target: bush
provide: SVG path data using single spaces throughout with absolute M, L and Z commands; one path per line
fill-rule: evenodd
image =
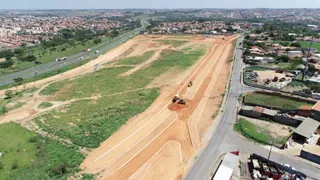
M 3 163 L 0 161 L 0 169 L 1 171 L 4 167 Z
M 14 97 L 13 96 L 13 91 L 11 90 L 6 90 L 5 93 L 7 99 Z
M 309 89 L 303 89 L 302 91 L 307 94 L 312 94 L 312 91 Z
M 16 85 L 21 85 L 23 82 L 23 78 L 19 77 L 17 78 L 15 78 L 13 79 Z
M 278 57 L 277 60 L 284 62 L 289 62 L 290 58 L 290 57 L 286 55 L 282 55 Z
M 18 168 L 18 164 L 17 160 L 14 160 L 13 164 L 11 168 L 13 170 Z
M 96 44 L 98 44 L 102 42 L 102 40 L 98 38 L 96 39 L 95 39 L 92 41 Z
M 0 68 L 8 68 L 12 66 L 13 65 L 13 61 L 12 60 L 8 60 L 8 58 L 5 62 L 1 62 L 0 64 Z

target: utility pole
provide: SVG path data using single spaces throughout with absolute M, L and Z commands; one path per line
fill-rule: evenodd
M 313 35 L 310 43 L 310 44 L 308 53 L 305 65 L 305 67 L 302 78 L 302 81 L 304 81 L 305 77 L 307 72 L 309 59 L 311 55 L 311 50 L 313 42 Z
M 271 154 L 273 145 L 271 145 L 270 150 L 268 156 L 268 161 L 269 161 Z

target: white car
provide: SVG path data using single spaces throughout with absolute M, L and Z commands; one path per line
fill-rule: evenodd
M 84 58 L 82 57 L 78 58 L 81 60 Z
M 288 164 L 281 163 L 282 166 L 285 166 L 293 170 L 297 170 L 295 168 Z

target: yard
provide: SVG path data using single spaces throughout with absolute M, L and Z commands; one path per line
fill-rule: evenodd
M 305 105 L 311 106 L 315 105 L 307 102 L 299 101 L 298 101 L 281 97 L 267 94 L 254 93 L 252 94 L 247 94 L 245 98 L 245 103 L 259 105 L 268 107 L 273 108 L 277 108 L 287 110 L 293 110 L 298 109 L 300 106 Z
M 34 180 L 47 179 L 67 179 L 68 174 L 75 172 L 76 169 L 82 161 L 84 157 L 75 147 L 63 145 L 55 141 L 44 138 L 30 131 L 29 131 L 14 123 L 8 123 L 0 125 L 0 132 L 1 136 L 0 141 L 0 151 L 3 155 L 0 159 L 0 175 L 1 179 L 30 179 Z
M 273 145 L 278 147 L 282 147 L 291 133 L 291 129 L 289 127 L 271 122 L 261 120 L 245 118 L 240 118 L 235 126 L 235 130 L 239 133 L 245 137 L 262 144 Z

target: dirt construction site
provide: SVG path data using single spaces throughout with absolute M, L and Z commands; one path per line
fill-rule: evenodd
M 53 83 L 68 79 L 72 79 L 92 73 L 99 69 L 122 66 L 116 63 L 123 58 L 139 56 L 151 50 L 155 53 L 144 62 L 132 65 L 130 70 L 120 74 L 119 78 L 129 76 L 142 69 L 148 68 L 153 62 L 157 61 L 163 52 L 169 50 L 179 51 L 205 46 L 206 51 L 194 64 L 183 71 L 172 68 L 154 79 L 147 87 L 160 87 L 160 94 L 152 104 L 143 112 L 129 119 L 118 131 L 111 135 L 108 139 L 101 143 L 99 147 L 86 152 L 86 157 L 80 167 L 83 173 L 95 174 L 97 179 L 181 179 L 194 159 L 196 150 L 204 146 L 203 140 L 209 127 L 214 123 L 214 117 L 218 112 L 223 99 L 230 71 L 234 49 L 233 43 L 238 36 L 214 36 L 210 37 L 200 36 L 162 36 L 150 35 L 136 37 L 82 66 L 55 76 L 13 88 L 13 90 L 21 90 L 34 87 L 38 88 L 32 97 L 25 97 L 26 103 L 22 106 L 0 117 L 0 124 L 11 121 L 18 123 L 27 128 L 39 132 L 32 121 L 35 117 L 80 100 L 98 100 L 103 95 L 97 94 L 86 97 L 69 99 L 65 101 L 56 100 L 64 94 L 58 93 L 51 95 L 41 95 L 41 91 Z M 52 107 L 41 109 L 37 106 L 43 102 L 53 103 Z M 186 104 L 173 103 L 172 100 L 175 95 L 184 100 Z M 183 44 L 173 44 L 177 41 L 183 41 Z M 0 95 L 4 95 L 5 90 L 1 90 Z

